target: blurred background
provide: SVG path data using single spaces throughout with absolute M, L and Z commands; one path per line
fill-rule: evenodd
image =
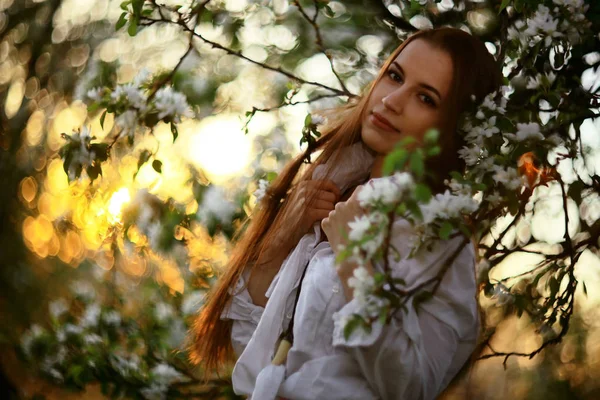
M 201 386 L 197 378 L 200 369 L 187 363 L 186 332 L 202 304 L 204 294 L 228 259 L 234 232 L 251 212 L 265 186 L 300 149 L 308 112 L 338 105 L 357 95 L 373 79 L 386 55 L 415 27 L 454 25 L 480 36 L 493 54 L 498 50 L 503 26 L 498 11 L 501 1 L 280 1 L 213 0 L 192 20 L 180 20 L 201 2 L 81 0 L 0 0 L 0 228 L 0 317 L 0 389 L 7 398 L 236 398 L 226 376 Z M 598 315 L 600 258 L 589 250 L 579 260 L 576 278 L 587 285 L 577 288 L 574 318 L 562 342 L 533 357 L 497 357 L 478 361 L 470 373 L 445 392 L 444 398 L 513 399 L 600 399 L 600 343 L 598 339 Z M 180 119 L 147 121 L 144 127 L 115 117 L 118 106 L 108 113 L 93 103 L 119 101 L 118 95 L 99 94 L 96 88 L 124 88 L 131 82 L 143 82 L 151 94 L 167 83 L 184 96 L 191 112 Z M 529 320 L 482 296 L 488 324 L 497 330 L 493 345 L 497 351 L 529 352 L 540 346 L 543 338 Z M 549 204 L 546 212 L 537 212 L 537 219 L 517 226 L 508 241 L 534 237 L 550 246 L 564 236 L 563 216 Z M 100 166 L 84 171 L 64 165 L 67 145 L 84 143 L 84 133 L 107 145 L 111 155 Z M 587 156 L 582 166 L 571 166 L 571 171 L 587 167 L 590 177 L 600 171 L 600 123 L 589 118 L 581 128 Z M 496 279 L 520 273 L 538 262 L 539 255 L 515 253 L 494 270 Z M 580 79 L 592 92 L 600 85 L 597 54 L 593 53 Z M 70 165 L 85 165 L 99 155 L 83 151 L 71 154 Z M 598 201 L 588 201 L 582 218 L 599 219 Z M 151 10 L 133 26 L 131 9 Z M 510 218 L 497 222 L 498 232 L 508 226 Z M 154 18 L 172 22 L 151 23 Z M 583 212 L 578 203 L 573 213 Z M 557 195 L 549 190 L 546 199 Z

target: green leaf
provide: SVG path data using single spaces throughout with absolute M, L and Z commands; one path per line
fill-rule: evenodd
M 137 166 L 138 170 L 140 169 L 142 165 L 148 161 L 151 155 L 151 152 L 148 150 L 146 149 L 141 152 L 139 157 Z
M 397 148 L 404 147 L 404 148 L 411 144 L 415 143 L 416 141 L 416 139 L 412 136 L 406 136 L 406 137 L 402 139 L 398 142 L 396 146 Z
M 102 115 L 100 119 L 100 124 L 102 128 L 103 129 L 104 129 L 103 125 L 104 125 L 105 118 L 107 113 L 107 110 L 105 110 Z
M 427 155 L 430 156 L 435 156 L 440 154 L 441 152 L 441 147 L 439 146 L 435 146 L 433 147 L 432 147 L 427 151 Z
M 100 164 L 94 164 L 89 166 L 85 169 L 92 182 L 96 179 L 101 175 L 101 168 Z
M 172 121 L 170 125 L 172 136 L 173 134 L 173 141 L 174 143 L 178 136 L 178 131 L 176 126 Z
M 310 113 L 305 117 L 304 126 L 309 126 L 312 122 L 312 117 Z
M 116 24 L 115 25 L 115 31 L 117 31 L 119 30 L 126 24 L 127 20 L 127 12 L 123 12 L 120 16 Z
M 503 0 L 500 6 L 500 8 L 498 14 L 499 14 L 510 4 L 511 0 Z
M 439 235 L 441 239 L 446 240 L 449 238 L 450 234 L 454 228 L 452 224 L 448 221 L 444 221 L 441 226 L 439 231 Z
M 421 8 L 421 6 L 418 0 L 411 0 L 411 11 L 416 12 L 418 12 Z
M 410 168 L 413 173 L 419 178 L 423 176 L 424 172 L 424 162 L 422 154 L 422 153 L 419 148 L 418 150 L 412 153 L 410 157 Z
M 417 183 L 419 184 L 416 184 L 414 190 L 414 194 L 416 199 L 421 202 L 426 203 L 431 199 L 432 193 L 430 189 L 427 185 L 421 183 Z
M 137 33 L 137 18 L 132 18 L 130 22 L 130 24 L 128 28 L 128 34 L 132 37 L 136 35 Z
M 417 203 L 413 201 L 409 201 L 411 202 L 407 202 L 407 208 L 411 213 L 414 216 L 420 220 L 422 220 L 423 216 L 420 208 L 418 204 L 419 203 Z
M 157 172 L 160 173 L 162 173 L 162 162 L 159 160 L 154 160 L 152 164 L 153 169 Z
M 91 103 L 87 108 L 87 110 L 90 114 L 91 113 L 95 111 L 100 108 L 101 105 L 99 103 L 93 102 L 95 103 Z
M 128 5 L 132 2 L 129 0 L 128 1 L 124 1 L 120 4 L 120 8 L 123 10 L 127 11 L 128 9 Z
M 360 318 L 355 317 L 351 319 L 350 319 L 344 328 L 344 333 L 343 331 L 344 337 L 347 341 L 348 340 L 351 334 L 361 322 Z
M 266 178 L 268 182 L 272 182 L 276 179 L 278 175 L 277 172 L 274 172 L 272 171 L 267 173 Z
M 407 150 L 403 148 L 398 148 L 387 155 L 384 160 L 383 170 L 382 171 L 384 176 L 389 176 L 395 171 L 402 170 L 405 164 L 409 154 Z
M 430 129 L 425 133 L 424 138 L 425 143 L 430 144 L 436 144 L 439 138 L 439 131 L 436 129 Z

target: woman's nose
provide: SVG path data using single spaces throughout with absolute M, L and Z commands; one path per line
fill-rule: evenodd
M 391 111 L 396 114 L 401 114 L 404 108 L 407 96 L 406 91 L 402 88 L 398 88 L 389 93 L 384 97 L 383 97 L 382 101 L 385 107 Z

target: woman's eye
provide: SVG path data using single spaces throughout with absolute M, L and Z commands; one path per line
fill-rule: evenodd
M 393 71 L 388 71 L 388 74 L 392 80 L 399 82 L 403 81 L 402 80 L 402 77 L 397 73 Z
M 429 105 L 434 106 L 435 106 L 435 102 L 434 101 L 430 96 L 424 94 L 420 95 L 420 96 L 423 102 Z

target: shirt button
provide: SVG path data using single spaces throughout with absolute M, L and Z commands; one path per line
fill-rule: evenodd
M 339 288 L 336 284 L 332 289 L 333 293 L 337 293 L 339 292 Z
M 286 314 L 286 318 L 291 319 L 292 318 L 292 314 L 291 313 L 287 313 L 289 314 Z

